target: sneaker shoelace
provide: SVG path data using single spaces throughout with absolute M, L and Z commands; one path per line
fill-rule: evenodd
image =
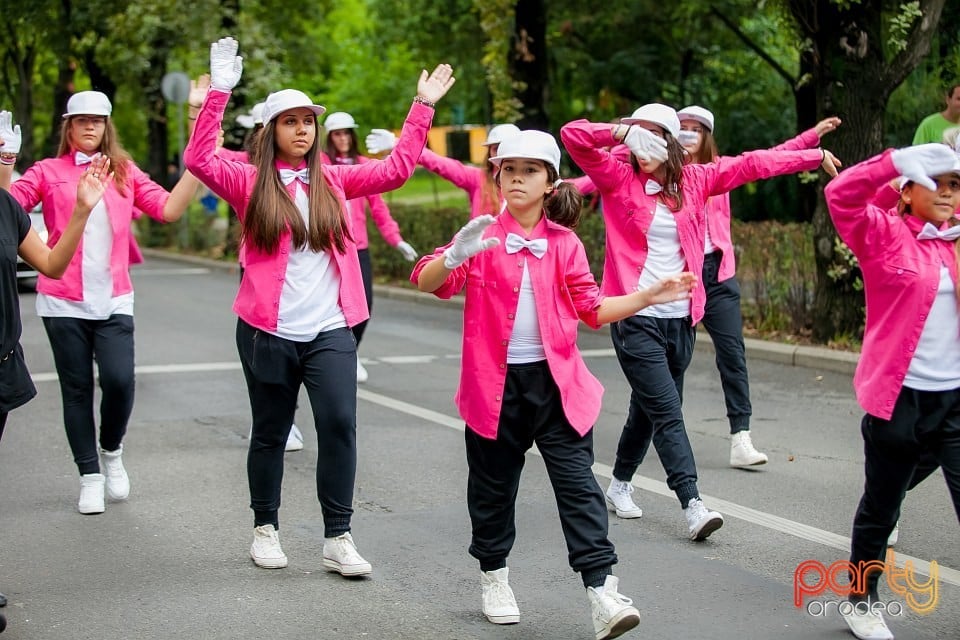
M 515 606 L 515 601 L 512 592 L 507 583 L 494 581 L 489 584 L 489 592 L 490 598 L 496 607 L 511 607 Z

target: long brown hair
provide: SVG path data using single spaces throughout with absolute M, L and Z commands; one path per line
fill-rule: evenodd
M 699 149 L 693 162 L 699 164 L 706 164 L 714 161 L 719 155 L 718 147 L 713 133 L 705 127 L 701 127 L 701 143 Z
M 321 150 L 317 139 L 305 155 L 311 179 L 308 188 L 309 226 L 305 225 L 299 211 L 283 185 L 275 166 L 276 155 L 275 120 L 271 120 L 257 137 L 255 159 L 258 172 L 243 224 L 242 238 L 260 251 L 266 253 L 274 253 L 278 250 L 281 236 L 287 228 L 292 233 L 292 247 L 300 249 L 307 247 L 316 252 L 325 251 L 334 248 L 342 254 L 345 250 L 345 238 L 351 238 L 346 217 L 339 200 L 332 192 L 322 174 Z
M 674 136 L 664 129 L 663 136 L 667 143 L 668 158 L 661 166 L 664 170 L 664 175 L 661 196 L 666 206 L 672 211 L 679 211 L 683 206 L 682 188 L 683 168 L 685 153 L 682 147 Z M 635 174 L 641 171 L 637 158 L 631 153 L 630 161 Z
M 112 120 L 109 116 L 103 116 L 105 120 L 104 132 L 98 151 L 110 159 L 110 171 L 114 174 L 113 182 L 118 192 L 125 197 L 125 189 L 129 172 L 129 165 L 133 163 L 132 157 L 123 148 L 120 142 L 119 137 Z M 59 148 L 58 146 L 57 157 L 76 151 L 70 140 L 70 131 L 75 115 L 64 119 L 61 125 Z
M 483 168 L 485 180 L 481 186 L 481 196 L 482 205 L 489 205 L 489 212 L 494 214 L 499 213 L 500 198 L 499 193 L 499 173 L 496 167 L 489 160 L 491 156 L 490 149 L 490 145 L 487 148 L 487 155 Z

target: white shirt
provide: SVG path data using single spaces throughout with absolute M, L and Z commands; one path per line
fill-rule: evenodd
M 960 388 L 960 316 L 955 285 L 946 266 L 941 265 L 938 291 L 926 321 L 903 383 L 908 388 L 925 391 L 946 391 Z
M 300 248 L 293 247 L 291 238 L 290 253 L 280 299 L 276 336 L 296 342 L 309 342 L 322 332 L 348 326 L 339 301 L 339 290 L 341 278 L 336 262 L 332 260 L 329 251 L 315 252 L 307 246 Z M 305 223 L 309 226 L 309 215 L 308 200 L 304 185 L 298 183 L 295 203 Z
M 638 289 L 646 289 L 665 277 L 676 275 L 684 271 L 686 264 L 681 245 L 674 215 L 664 204 L 658 201 L 654 214 L 654 218 L 647 232 L 648 255 L 642 268 L 638 282 Z M 635 315 L 665 318 L 683 318 L 691 315 L 691 300 L 681 300 L 648 306 Z
M 546 359 L 538 319 L 533 287 L 525 258 L 517 308 L 513 328 L 507 350 L 507 364 L 517 364 L 538 362 Z
M 39 317 L 67 317 L 94 320 L 104 320 L 115 314 L 124 315 L 133 315 L 134 296 L 133 292 L 113 297 L 113 280 L 110 268 L 110 258 L 113 245 L 113 232 L 103 198 L 94 207 L 85 226 L 82 238 L 81 262 L 83 301 L 74 301 L 38 293 L 36 299 L 36 309 Z

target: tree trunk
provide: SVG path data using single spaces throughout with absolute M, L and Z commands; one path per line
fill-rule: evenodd
M 515 29 L 511 42 L 511 54 L 509 60 L 510 76 L 523 86 L 516 91 L 516 97 L 520 100 L 522 116 L 516 124 L 522 129 L 532 129 L 548 130 L 549 120 L 545 109 L 547 85 L 546 8 L 544 0 L 520 0 L 515 6 Z
M 882 0 L 866 0 L 841 7 L 832 0 L 789 0 L 788 6 L 801 32 L 811 43 L 813 83 L 822 114 L 835 114 L 843 120 L 843 125 L 828 141 L 829 147 L 848 167 L 882 151 L 884 113 L 890 95 L 928 52 L 945 0 L 921 0 L 922 15 L 909 35 L 906 48 L 893 57 L 885 53 L 881 17 Z M 857 288 L 858 271 L 849 269 L 838 277 L 834 271 L 845 262 L 836 249 L 837 236 L 821 194 L 813 219 L 815 251 L 818 278 L 813 311 L 813 338 L 822 343 L 839 336 L 859 336 L 863 326 L 863 295 Z

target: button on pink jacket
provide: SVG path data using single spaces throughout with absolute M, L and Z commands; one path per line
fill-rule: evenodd
M 503 212 L 485 232 L 484 237 L 497 237 L 501 244 L 475 256 L 451 272 L 444 284 L 433 293 L 446 300 L 466 287 L 460 381 L 455 400 L 461 416 L 473 431 L 486 438 L 496 438 L 506 377 L 508 344 L 514 325 L 525 258 L 531 279 L 540 331 L 549 369 L 559 388 L 565 416 L 577 433 L 583 435 L 591 429 L 599 415 L 603 387 L 587 368 L 577 347 L 577 330 L 580 319 L 597 328 L 597 312 L 601 299 L 599 289 L 591 273 L 583 245 L 574 232 L 543 217 L 528 237 L 509 212 Z M 510 231 L 529 239 L 547 238 L 548 250 L 540 260 L 524 249 L 514 255 L 505 253 L 505 238 Z M 425 265 L 442 254 L 446 246 L 419 260 L 410 278 L 415 284 Z
M 924 223 L 913 215 L 901 216 L 896 211 L 878 207 L 873 200 L 888 182 L 899 175 L 890 158 L 890 150 L 845 170 L 825 186 L 825 198 L 838 234 L 856 256 L 861 267 L 866 299 L 866 322 L 862 348 L 853 383 L 859 404 L 868 414 L 889 420 L 939 286 L 941 264 L 947 265 L 955 283 L 957 279 L 955 243 L 943 240 L 916 240 Z
M 409 112 L 395 149 L 386 159 L 350 166 L 322 165 L 322 176 L 346 213 L 346 200 L 397 189 L 412 175 L 433 117 L 433 109 L 415 102 Z M 196 122 L 196 127 L 184 152 L 184 161 L 189 170 L 236 211 L 241 221 L 245 218 L 247 207 L 257 175 L 257 167 L 225 160 L 216 154 L 217 135 L 231 93 L 212 89 L 208 93 Z M 233 307 L 238 316 L 253 327 L 272 332 L 276 331 L 280 300 L 288 259 L 291 232 L 287 231 L 280 237 L 279 250 L 274 253 L 263 253 L 251 245 L 245 248 L 245 273 Z M 345 254 L 332 249 L 331 256 L 336 263 L 341 276 L 340 297 L 339 302 L 349 326 L 353 326 L 369 318 L 355 241 L 347 238 Z
M 170 194 L 131 162 L 128 169 L 127 183 L 121 194 L 114 182 L 108 186 L 103 197 L 113 234 L 113 242 L 109 259 L 114 297 L 133 291 L 129 270 L 133 242 L 130 222 L 143 213 L 164 223 L 163 211 Z M 73 213 L 79 179 L 87 165 L 76 166 L 73 153 L 37 162 L 25 171 L 21 178 L 11 184 L 9 192 L 28 212 L 38 203 L 42 203 L 44 221 L 49 233 L 47 244 L 53 247 L 62 235 Z M 40 274 L 38 278 L 37 289 L 40 293 L 72 301 L 84 300 L 82 277 L 83 239 L 61 279 L 52 279 Z
M 605 149 L 619 144 L 612 136 L 612 125 L 578 120 L 566 124 L 561 130 L 561 138 L 572 159 L 595 183 L 603 198 L 606 250 L 601 289 L 605 296 L 623 295 L 635 290 L 639 276 L 638 268 L 645 264 L 648 251 L 646 234 L 653 220 L 657 199 L 644 193 L 644 185 L 652 176 L 634 171 L 631 165 L 618 159 Z M 709 196 L 723 194 L 750 181 L 816 168 L 822 161 L 821 150 L 798 151 L 752 151 L 733 157 L 721 157 L 714 163 L 683 166 L 683 206 L 674 213 L 687 271 L 699 274 L 703 269 L 705 236 L 704 227 L 704 207 Z M 701 280 L 693 291 L 692 320 L 696 324 L 704 316 L 705 290 Z

